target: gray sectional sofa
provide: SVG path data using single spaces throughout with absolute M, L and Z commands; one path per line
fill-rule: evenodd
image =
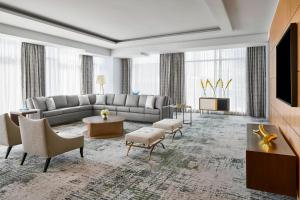
M 100 115 L 100 111 L 104 109 L 110 110 L 111 115 L 116 115 L 121 116 L 130 121 L 149 122 L 155 122 L 161 119 L 171 117 L 171 111 L 168 106 L 169 102 L 168 97 L 162 96 L 155 96 L 154 109 L 145 107 L 147 95 L 138 95 L 116 94 L 99 95 L 96 102 L 96 94 L 88 94 L 89 104 L 82 105 L 79 98 L 83 95 L 63 95 L 48 97 L 38 97 L 30 98 L 26 100 L 27 107 L 33 109 L 38 109 L 39 112 L 36 118 L 48 118 L 50 125 L 56 125 L 78 121 L 85 117 Z M 53 99 L 55 104 L 55 109 L 48 110 L 48 105 L 47 98 Z

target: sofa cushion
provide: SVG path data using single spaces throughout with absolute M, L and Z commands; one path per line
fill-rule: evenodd
M 116 106 L 111 105 L 107 105 L 106 104 L 105 109 L 107 109 L 111 111 L 116 111 Z
M 125 106 L 133 107 L 137 107 L 138 105 L 139 100 L 139 96 L 137 95 L 127 95 L 126 100 Z
M 166 97 L 164 96 L 156 96 L 155 107 L 157 109 L 162 109 L 163 105 L 164 107 Z
M 124 112 L 129 112 L 129 107 L 123 106 L 117 106 L 116 109 L 117 111 Z
M 77 95 L 68 95 L 67 97 L 66 95 L 67 103 L 68 107 L 72 107 L 79 106 L 79 100 Z
M 78 112 L 80 111 L 80 107 L 78 106 L 76 107 L 71 107 L 58 109 L 60 110 L 64 113 L 63 114 L 71 113 Z
M 93 109 L 93 105 L 81 105 L 83 106 L 79 106 L 79 110 L 81 111 L 92 110 Z
M 145 114 L 150 114 L 159 115 L 160 111 L 159 109 L 153 109 L 145 108 Z
M 104 105 L 93 105 L 93 108 L 97 110 L 100 110 L 105 109 L 106 106 Z
M 60 96 L 54 96 L 52 97 L 55 103 L 55 105 L 57 109 L 60 108 L 67 107 L 68 105 L 67 106 L 67 101 L 66 96 L 62 95 L 58 95 Z
M 155 101 L 155 96 L 147 96 L 145 107 L 145 108 L 149 108 L 154 109 Z
M 106 103 L 106 96 L 104 95 L 96 95 L 96 100 L 95 104 L 98 105 L 105 105 Z
M 86 105 L 90 105 L 90 101 L 88 95 L 80 95 L 78 96 L 79 100 L 79 105 L 81 106 Z
M 34 109 L 35 108 L 33 102 L 32 98 L 28 98 L 27 100 L 26 98 L 26 104 L 27 108 L 32 109 Z
M 106 94 L 106 104 L 108 105 L 112 105 L 114 101 L 114 98 L 115 94 Z
M 145 108 L 143 107 L 131 107 L 129 108 L 130 112 L 135 113 L 144 113 L 145 112 Z
M 113 105 L 124 106 L 125 105 L 126 97 L 128 95 L 124 94 L 116 94 L 114 97 Z
M 47 98 L 46 101 L 47 108 L 49 111 L 57 109 L 56 108 L 56 106 L 53 98 L 49 97 L 51 98 Z
M 46 97 L 33 97 L 33 104 L 36 110 L 37 109 L 38 109 L 42 111 L 46 111 L 47 109 L 46 101 Z
M 91 104 L 95 104 L 96 100 L 96 95 L 94 94 L 88 94 L 89 99 L 90 103 Z
M 145 107 L 147 96 L 148 95 L 140 95 L 139 97 L 139 101 L 138 106 L 141 107 Z
M 43 116 L 46 117 L 50 117 L 59 115 L 63 114 L 63 112 L 60 108 L 59 111 L 57 108 L 56 110 L 48 111 L 43 112 Z

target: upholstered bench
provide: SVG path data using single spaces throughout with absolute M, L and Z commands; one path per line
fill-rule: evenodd
M 181 128 L 183 127 L 183 123 L 182 120 L 178 119 L 164 119 L 152 124 L 154 128 L 157 128 L 164 129 L 166 132 L 167 133 L 173 134 L 172 140 L 172 142 L 177 132 L 181 132 L 180 133 L 182 137 L 182 133 Z
M 128 145 L 127 157 L 132 146 L 137 147 L 150 149 L 149 160 L 151 157 L 151 153 L 152 155 L 153 150 L 157 144 L 161 144 L 163 148 L 165 148 L 162 142 L 162 141 L 165 137 L 165 131 L 164 129 L 149 127 L 144 127 L 132 132 L 125 135 L 125 140 L 127 147 Z

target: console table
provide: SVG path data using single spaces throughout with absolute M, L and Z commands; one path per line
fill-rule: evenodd
M 247 139 L 246 162 L 246 184 L 247 188 L 255 189 L 274 193 L 296 197 L 297 173 L 297 158 L 295 154 L 288 144 L 285 139 L 281 133 L 275 126 L 271 125 L 264 125 L 264 127 L 268 132 L 275 133 L 278 135 L 277 139 L 272 142 L 272 146 L 265 148 L 267 146 L 262 146 L 260 142 L 261 140 L 260 136 L 252 131 L 258 129 L 258 124 L 247 124 Z
M 230 108 L 230 99 L 228 98 L 224 98 L 206 97 L 200 97 L 199 100 L 199 110 L 201 111 L 205 110 L 210 111 L 224 111 L 229 112 Z

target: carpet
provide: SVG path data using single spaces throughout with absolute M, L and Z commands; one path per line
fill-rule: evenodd
M 0 146 L 0 199 L 11 199 L 15 200 L 22 199 L 35 200 L 47 199 L 86 200 L 101 199 L 106 200 L 113 199 L 117 200 L 134 199 L 169 199 L 221 200 L 228 199 L 239 200 L 244 199 L 289 200 L 295 198 L 247 189 L 245 185 L 245 160 L 246 138 L 246 124 L 258 120 L 242 116 L 216 115 L 205 115 L 193 114 L 193 126 L 185 125 L 183 131 L 183 136 L 178 135 L 171 143 L 171 135 L 168 135 L 164 142 L 166 149 L 162 149 L 160 145 L 155 149 L 149 162 L 148 157 L 148 150 L 133 148 L 127 158 L 126 153 L 127 148 L 124 143 L 124 138 L 107 139 L 103 140 L 85 138 L 84 158 L 80 158 L 79 150 L 75 150 L 53 158 L 46 174 L 42 172 L 45 159 L 34 156 L 28 156 L 23 166 L 19 166 L 22 155 L 22 146 L 13 147 L 8 160 L 4 159 L 6 148 Z M 87 131 L 82 121 L 71 124 L 53 127 L 61 136 L 70 136 L 79 135 Z M 125 122 L 124 127 L 126 133 L 151 124 Z

